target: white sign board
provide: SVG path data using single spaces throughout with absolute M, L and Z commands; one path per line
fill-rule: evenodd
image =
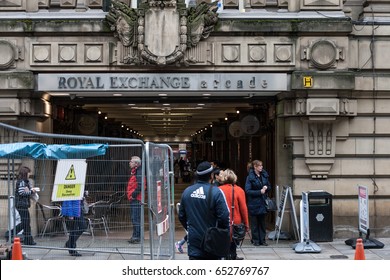
M 359 230 L 365 234 L 367 234 L 367 230 L 369 229 L 369 218 L 368 197 L 368 188 L 365 186 L 358 186 L 358 196 L 359 216 Z
M 137 73 L 129 73 L 65 73 L 38 74 L 38 91 L 75 92 L 89 92 L 94 95 L 98 92 L 115 92 L 122 91 L 139 93 L 140 92 L 168 91 L 172 92 L 213 91 L 213 94 L 217 92 L 231 91 L 238 92 L 246 91 L 255 92 L 263 92 L 264 95 L 275 95 L 277 92 L 289 90 L 289 76 L 285 73 L 223 73 Z
M 83 198 L 87 168 L 87 164 L 85 159 L 64 159 L 62 160 L 58 160 L 55 178 L 53 190 L 52 195 L 52 201 L 80 200 Z

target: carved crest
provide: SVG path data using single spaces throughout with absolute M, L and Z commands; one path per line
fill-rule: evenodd
M 126 63 L 145 64 L 149 63 L 160 66 L 174 64 L 187 64 L 184 58 L 186 50 L 196 46 L 200 40 L 208 37 L 213 30 L 218 20 L 217 9 L 217 1 L 210 3 L 203 2 L 194 7 L 187 9 L 184 0 L 143 0 L 140 4 L 138 9 L 134 9 L 123 3 L 118 0 L 112 0 L 112 4 L 109 12 L 106 18 L 115 36 L 119 38 L 124 47 L 132 48 L 127 56 Z

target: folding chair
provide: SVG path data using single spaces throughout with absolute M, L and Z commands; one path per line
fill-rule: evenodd
M 41 238 L 43 238 L 49 225 L 51 222 L 60 221 L 62 225 L 64 232 L 65 235 L 69 234 L 68 233 L 65 221 L 65 218 L 62 216 L 61 207 L 56 205 L 46 205 L 42 204 L 39 202 L 37 202 L 38 207 L 39 207 L 43 217 L 44 221 L 44 225 L 43 229 L 41 233 Z M 54 216 L 49 218 L 46 216 L 45 209 L 48 210 L 52 211 L 56 211 L 58 213 Z
M 106 237 L 108 237 L 108 232 L 109 230 L 107 222 L 107 215 L 110 208 L 110 203 L 108 202 L 103 201 L 99 201 L 89 206 L 91 209 L 91 213 L 90 215 L 86 215 L 85 217 L 88 221 L 88 228 L 91 233 L 91 234 L 94 239 L 94 228 L 97 226 L 102 227 L 105 231 Z

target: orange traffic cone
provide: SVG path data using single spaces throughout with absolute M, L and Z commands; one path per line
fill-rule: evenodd
M 365 256 L 364 249 L 363 240 L 361 238 L 357 239 L 357 241 L 355 251 L 355 258 L 353 259 L 358 260 L 365 260 Z
M 22 251 L 21 242 L 20 244 L 20 239 L 19 237 L 15 237 L 14 240 L 14 242 L 12 250 L 12 260 L 23 260 Z

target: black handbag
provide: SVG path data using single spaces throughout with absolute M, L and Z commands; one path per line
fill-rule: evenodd
M 242 242 L 245 238 L 246 234 L 246 226 L 242 223 L 238 224 L 233 224 L 232 229 L 232 238 L 236 243 L 237 245 Z
M 235 210 L 234 203 L 234 185 L 232 185 L 232 227 L 232 238 L 234 242 L 238 245 L 242 243 L 242 242 L 245 238 L 246 234 L 246 228 L 244 223 L 236 224 L 234 224 L 234 208 Z
M 265 202 L 266 210 L 270 212 L 273 211 L 277 211 L 277 206 L 275 201 L 267 196 L 265 199 Z
M 202 246 L 204 251 L 209 254 L 215 256 L 220 257 L 224 257 L 228 256 L 230 247 L 230 233 L 229 229 L 218 228 L 218 224 L 213 227 L 209 227 L 206 231 L 202 241 Z M 213 186 L 211 185 L 208 193 L 207 202 L 209 212 L 208 215 L 209 220 L 211 216 L 210 206 L 211 194 L 211 190 Z
M 225 257 L 228 255 L 229 251 L 230 237 L 230 233 L 228 229 L 223 229 L 216 226 L 217 227 L 211 227 L 207 229 L 203 239 L 203 247 L 204 251 L 211 255 L 213 255 L 219 257 Z

